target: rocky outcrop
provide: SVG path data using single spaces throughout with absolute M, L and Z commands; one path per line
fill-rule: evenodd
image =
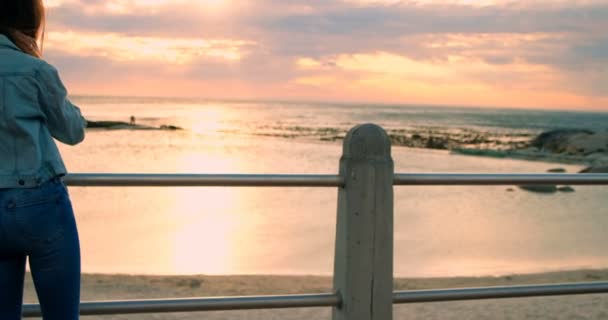
M 458 142 L 454 140 L 450 140 L 448 136 L 435 135 L 427 135 L 423 136 L 416 133 L 410 136 L 404 134 L 394 133 L 390 133 L 389 136 L 393 145 L 404 146 L 412 148 L 421 148 L 430 149 L 447 150 L 452 148 L 458 145 Z
M 582 155 L 586 156 L 595 153 L 606 153 L 608 150 L 608 132 L 595 132 L 583 129 L 570 129 L 566 130 L 556 130 L 543 133 L 531 141 L 531 146 L 543 152 L 548 152 L 560 154 L 564 153 L 570 155 Z
M 172 131 L 177 130 L 184 130 L 181 128 L 176 126 L 170 125 L 162 125 L 159 127 L 148 126 L 131 123 L 116 121 L 91 121 L 87 120 L 87 129 L 94 129 L 117 130 L 126 130 L 124 129 L 133 130 L 168 130 Z
M 161 130 L 169 130 L 169 131 L 184 130 L 180 127 L 179 127 L 172 125 L 162 125 L 158 128 Z
M 585 129 L 570 129 L 549 131 L 540 134 L 527 130 L 516 131 L 504 130 L 484 130 L 465 128 L 415 127 L 386 129 L 393 145 L 414 148 L 446 150 L 456 154 L 497 158 L 506 158 L 559 163 L 592 165 L 596 166 L 603 163 L 608 167 L 608 131 L 596 132 Z M 260 127 L 254 135 L 268 136 L 284 138 L 309 138 L 332 142 L 343 140 L 348 130 L 346 127 L 312 127 L 274 125 Z M 564 173 L 563 169 L 556 167 L 554 173 Z
M 570 193 L 575 192 L 575 189 L 570 186 L 566 186 L 546 185 L 529 185 L 527 186 L 519 186 L 520 189 L 531 192 L 537 193 L 550 194 L 554 194 L 558 192 L 566 193 Z
M 518 187 L 520 188 L 520 189 L 531 192 L 539 193 L 552 194 L 557 192 L 558 190 L 557 186 L 553 185 L 523 185 Z
M 562 186 L 557 188 L 557 191 L 561 192 L 570 193 L 575 192 L 575 189 L 570 186 Z

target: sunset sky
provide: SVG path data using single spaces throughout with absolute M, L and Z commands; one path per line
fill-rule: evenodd
M 260 0 L 45 0 L 49 8 L 44 57 L 57 67 L 72 94 L 302 100 L 519 107 L 608 110 L 608 0 L 529 0 L 525 1 L 421 0 L 417 1 L 373 0 L 314 0 L 306 1 Z

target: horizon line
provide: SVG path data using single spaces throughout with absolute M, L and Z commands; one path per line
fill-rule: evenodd
M 193 101 L 222 102 L 233 102 L 237 103 L 252 102 L 289 103 L 329 104 L 348 105 L 365 105 L 367 104 L 381 106 L 414 107 L 447 108 L 480 109 L 503 110 L 539 111 L 552 112 L 574 112 L 597 113 L 608 113 L 608 106 L 604 107 L 596 107 L 578 108 L 574 107 L 512 106 L 471 105 L 419 103 L 405 102 L 359 101 L 361 102 L 345 100 L 340 101 L 304 98 L 225 98 L 213 97 L 191 96 L 163 96 L 106 94 L 98 94 L 81 93 L 77 94 L 69 94 L 70 98 L 107 98 L 130 99 L 159 99 Z

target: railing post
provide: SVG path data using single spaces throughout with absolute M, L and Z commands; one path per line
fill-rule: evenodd
M 364 124 L 351 129 L 345 138 L 343 153 L 340 163 L 340 174 L 345 180 L 345 186 L 339 189 L 334 271 L 334 289 L 342 296 L 342 305 L 333 309 L 333 320 L 392 320 L 393 262 L 393 186 L 394 168 L 391 152 L 390 139 L 381 127 L 371 124 Z

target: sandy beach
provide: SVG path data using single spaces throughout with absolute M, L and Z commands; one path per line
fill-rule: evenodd
M 153 276 L 106 275 L 83 275 L 82 301 L 221 296 L 258 295 L 310 293 L 331 292 L 331 278 L 314 276 Z M 572 296 L 476 301 L 403 305 L 396 305 L 394 309 L 395 319 L 608 319 L 608 295 L 580 295 Z M 493 277 L 395 279 L 395 290 L 469 287 L 507 285 L 597 281 L 608 281 L 608 270 L 577 270 L 536 274 Z M 183 320 L 204 319 L 294 319 L 331 319 L 331 311 L 328 307 L 303 309 L 232 311 L 197 313 L 187 313 L 105 316 L 91 316 L 84 319 L 106 319 L 110 320 L 127 319 L 178 319 Z M 25 302 L 30 303 L 37 303 L 30 276 L 26 276 Z

